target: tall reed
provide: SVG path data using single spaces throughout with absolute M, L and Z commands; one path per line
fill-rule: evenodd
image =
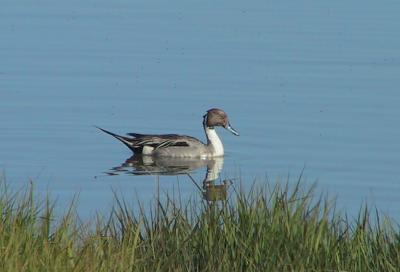
M 11 192 L 3 182 L 0 195 L 1 220 L 0 225 L 0 271 L 400 271 L 400 232 L 397 224 L 386 218 L 381 218 L 377 212 L 371 220 L 371 212 L 365 207 L 361 209 L 357 219 L 351 219 L 335 211 L 335 203 L 324 197 L 316 197 L 315 188 L 303 188 L 299 183 L 293 186 L 277 184 L 273 186 L 253 187 L 248 194 L 239 189 L 226 201 L 213 203 L 203 202 L 194 199 L 186 201 L 167 197 L 165 201 L 157 201 L 148 213 L 143 205 L 137 212 L 115 193 L 115 205 L 110 215 L 98 214 L 97 219 L 90 222 L 81 222 L 76 214 L 74 201 L 61 218 L 55 218 L 54 203 L 47 198 L 42 200 L 35 199 L 32 187 L 19 192 Z

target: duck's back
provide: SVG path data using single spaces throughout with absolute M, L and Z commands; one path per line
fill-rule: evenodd
M 206 156 L 208 152 L 207 146 L 196 138 L 184 135 L 175 134 L 153 135 L 149 135 L 134 133 L 127 134 L 134 137 L 131 140 L 131 141 L 136 153 L 140 153 L 143 155 L 147 155 L 169 157 L 199 157 Z

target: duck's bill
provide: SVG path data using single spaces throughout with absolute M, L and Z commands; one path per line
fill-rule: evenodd
M 229 123 L 228 126 L 225 128 L 233 134 L 237 136 L 239 136 L 239 134 Z

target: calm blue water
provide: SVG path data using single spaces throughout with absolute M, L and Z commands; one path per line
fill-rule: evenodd
M 118 133 L 133 132 L 186 134 L 204 139 L 201 123 L 203 112 L 212 107 L 221 107 L 229 114 L 232 125 L 242 134 L 239 138 L 234 136 L 220 129 L 226 152 L 221 178 L 231 178 L 240 175 L 248 186 L 256 179 L 263 183 L 266 174 L 271 181 L 289 176 L 295 180 L 305 165 L 305 183 L 318 182 L 320 190 L 338 197 L 339 206 L 354 216 L 362 203 L 366 201 L 391 216 L 400 219 L 400 129 L 399 125 L 400 109 L 400 20 L 400 3 L 396 1 L 300 1 L 296 3 L 285 1 L 245 3 L 241 1 L 223 1 L 204 3 L 190 3 L 186 1 L 71 1 L 58 3 L 47 1 L 3 1 L 0 13 L 0 165 L 11 187 L 19 188 L 32 179 L 39 193 L 50 192 L 62 205 L 79 191 L 79 210 L 86 216 L 107 208 L 112 201 L 112 188 L 124 192 L 126 197 L 148 201 L 155 195 L 157 176 L 105 175 L 109 169 L 120 165 L 132 154 L 127 148 L 93 127 L 97 125 Z M 178 186 L 181 193 L 188 196 L 197 193 L 197 189 L 187 177 L 161 176 L 159 181 L 162 191 L 174 191 Z M 205 176 L 205 168 L 194 171 L 194 177 L 201 180 Z

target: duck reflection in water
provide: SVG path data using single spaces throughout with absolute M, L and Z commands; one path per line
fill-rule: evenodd
M 219 178 L 220 174 L 223 167 L 224 159 L 223 157 L 209 158 L 210 159 L 186 158 L 156 157 L 151 156 L 134 155 L 119 166 L 114 167 L 105 174 L 112 175 L 126 174 L 135 175 L 187 175 L 188 177 L 202 193 L 204 199 L 212 202 L 220 200 L 226 200 L 227 196 L 227 191 L 231 182 L 225 180 L 219 184 L 215 184 Z M 201 168 L 206 168 L 206 173 L 202 183 L 203 183 L 201 188 L 189 173 Z

